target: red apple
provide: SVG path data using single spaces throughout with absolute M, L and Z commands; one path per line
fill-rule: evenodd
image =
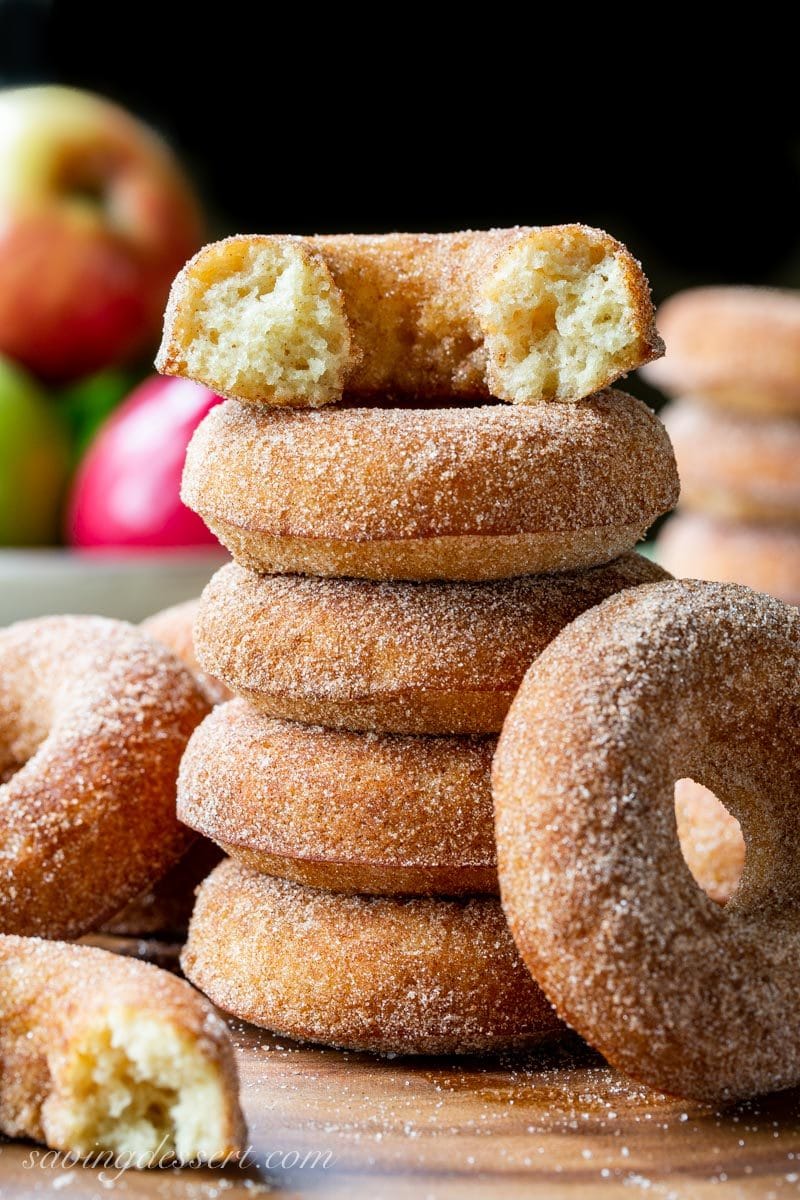
M 72 490 L 68 510 L 67 539 L 75 546 L 98 549 L 144 549 L 217 545 L 216 539 L 199 517 L 180 501 L 180 482 L 187 445 L 196 426 L 220 398 L 202 386 L 184 379 L 153 376 L 137 387 L 118 410 L 100 428 L 79 469 Z
M 167 145 L 150 129 L 117 106 L 97 96 L 56 85 L 0 91 L 0 351 L 22 363 L 41 378 L 63 382 L 127 360 L 156 339 L 171 279 L 202 241 L 202 219 L 193 191 Z

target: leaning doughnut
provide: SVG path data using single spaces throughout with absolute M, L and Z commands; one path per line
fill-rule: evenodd
M 311 579 L 295 576 L 259 577 L 233 563 L 219 570 L 204 590 L 195 631 L 198 656 L 206 669 L 269 716 L 331 727 L 405 733 L 476 734 L 497 732 L 527 668 L 555 635 L 580 613 L 619 590 L 666 577 L 663 569 L 631 552 L 612 563 L 588 571 L 485 583 L 380 583 L 349 579 Z
M 607 561 L 633 547 L 656 517 L 674 506 L 679 488 L 673 452 L 663 425 L 645 405 L 620 392 L 606 392 L 571 406 L 405 410 L 368 408 L 283 413 L 229 403 L 213 408 L 195 433 L 187 454 L 182 493 L 185 504 L 199 513 L 239 563 L 258 572 L 405 579 L 482 580 L 590 566 Z
M 719 903 L 726 904 L 735 891 L 741 877 L 745 858 L 745 847 L 739 823 L 724 807 L 711 791 L 690 779 L 678 780 L 675 786 L 675 803 L 678 837 L 683 855 L 694 878 L 708 895 Z
M 708 287 L 680 292 L 659 308 L 658 325 L 668 347 L 667 357 L 645 369 L 647 380 L 671 394 L 700 394 L 706 402 L 743 413 L 800 415 L 800 296 L 797 292 L 745 287 Z
M 267 719 L 239 700 L 220 707 L 195 731 L 183 760 L 178 789 L 178 815 L 183 822 L 214 840 L 231 855 L 257 871 L 340 892 L 456 895 L 497 891 L 490 772 L 496 738 L 412 737 L 344 732 Z
M 800 980 L 800 936 L 797 919 L 800 880 L 796 801 L 800 791 L 800 611 L 739 586 L 671 581 L 626 592 L 581 616 L 553 642 L 529 672 L 504 726 L 493 768 L 500 886 L 503 903 L 519 951 L 559 1013 L 618 1068 L 659 1090 L 715 1103 L 800 1083 L 800 1029 L 796 1001 Z M 722 909 L 693 880 L 680 852 L 674 816 L 674 782 L 687 776 L 711 788 L 741 823 L 748 849 L 743 874 L 734 896 Z
M 158 1165 L 167 1160 L 219 1162 L 244 1148 L 245 1128 L 238 1101 L 238 1082 L 233 1050 L 224 1025 L 207 1002 L 186 983 L 152 966 L 97 949 L 4 935 L 0 939 L 0 1127 L 5 1136 L 29 1138 L 80 1158 L 107 1151 L 127 1158 L 120 1165 Z
M 656 544 L 656 553 L 659 561 L 675 576 L 746 584 L 758 591 L 765 592 L 794 605 L 800 606 L 800 529 L 790 526 L 748 524 L 708 517 L 701 514 L 680 512 L 665 525 Z
M 437 1054 L 485 1052 L 534 1044 L 563 1028 L 516 953 L 499 902 L 493 898 L 451 899 L 345 896 L 262 875 L 228 859 L 201 886 L 182 959 L 183 972 L 223 1010 L 288 1037 L 378 1053 Z
M 682 507 L 719 516 L 750 520 L 800 523 L 800 421 L 783 418 L 750 418 L 708 408 L 691 400 L 682 400 L 669 406 L 665 413 L 665 424 L 672 441 L 680 473 Z
M 120 911 L 102 923 L 102 932 L 122 937 L 184 937 L 193 908 L 196 888 L 223 856 L 214 843 L 202 837 L 196 839 L 183 857 L 146 891 L 136 897 Z
M 173 651 L 189 669 L 195 677 L 210 704 L 219 704 L 231 698 L 231 693 L 221 683 L 205 673 L 200 667 L 196 657 L 193 638 L 193 628 L 199 605 L 199 598 L 172 606 L 149 617 L 141 623 L 142 630 L 150 636 Z
M 432 235 L 404 234 L 313 237 L 238 236 L 204 247 L 181 271 L 172 287 L 157 366 L 162 373 L 196 379 L 220 394 L 251 403 L 316 407 L 352 395 L 381 395 L 392 392 L 425 397 L 496 397 L 517 403 L 580 398 L 602 388 L 664 351 L 655 329 L 648 283 L 640 266 L 625 247 L 605 233 L 579 224 Z
M 55 617 L 21 622 L 0 632 L 0 931 L 72 938 L 95 928 L 155 880 L 185 852 L 192 839 L 175 815 L 175 790 L 180 759 L 190 734 L 210 708 L 189 673 L 169 652 L 126 623 L 91 617 Z

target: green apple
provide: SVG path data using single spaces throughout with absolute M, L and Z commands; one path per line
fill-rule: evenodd
M 116 369 L 110 369 L 87 377 L 60 391 L 57 396 L 59 412 L 69 429 L 71 437 L 73 466 L 80 462 L 99 428 L 132 390 L 137 380 L 135 373 Z
M 53 543 L 58 540 L 60 507 L 69 469 L 69 447 L 66 432 L 56 410 L 33 379 L 7 359 L 0 358 L 0 546 L 29 546 Z

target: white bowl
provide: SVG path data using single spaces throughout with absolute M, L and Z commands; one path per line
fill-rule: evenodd
M 136 622 L 166 607 L 197 596 L 215 571 L 228 560 L 224 552 L 212 550 L 171 550 L 162 552 L 120 555 L 82 553 L 64 549 L 20 550 L 2 549 L 0 553 L 0 626 L 25 618 L 62 613 L 103 615 Z

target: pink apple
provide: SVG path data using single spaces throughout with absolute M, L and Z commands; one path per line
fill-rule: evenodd
M 199 517 L 180 501 L 180 482 L 187 445 L 196 426 L 220 398 L 202 386 L 184 379 L 153 376 L 138 386 L 98 432 L 79 469 L 72 490 L 68 512 L 67 539 L 75 546 L 98 549 L 144 549 L 217 545 L 216 539 Z
M 0 91 L 0 351 L 26 366 L 42 379 L 65 381 L 123 361 L 144 349 L 157 336 L 170 281 L 202 241 L 202 220 L 194 193 L 169 148 L 155 133 L 125 111 L 100 97 L 63 87 L 47 86 Z

